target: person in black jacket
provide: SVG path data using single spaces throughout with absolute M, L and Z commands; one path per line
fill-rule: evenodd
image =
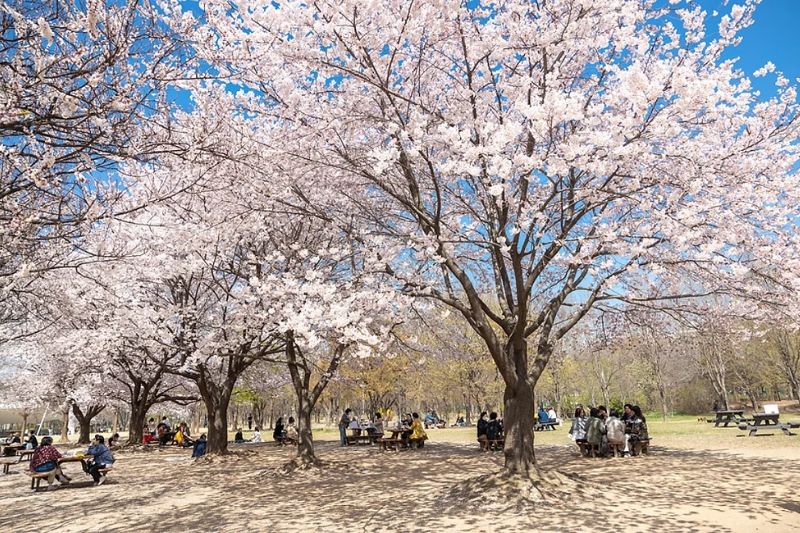
M 284 429 L 283 418 L 279 417 L 276 422 L 275 427 L 273 433 L 273 439 L 279 443 L 282 443 L 284 436 Z
M 493 442 L 503 438 L 503 430 L 502 421 L 498 420 L 498 416 L 496 412 L 492 412 L 489 416 L 489 421 L 487 425 L 487 447 L 491 449 Z M 497 446 L 496 441 L 493 445 Z
M 482 451 L 489 451 L 489 440 L 487 435 L 488 423 L 486 418 L 487 414 L 485 411 L 480 414 L 479 419 L 477 425 L 477 429 L 478 439 Z

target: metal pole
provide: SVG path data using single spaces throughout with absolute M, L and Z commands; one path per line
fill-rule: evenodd
M 47 407 L 46 407 L 44 412 L 40 423 L 37 429 L 36 434 L 37 438 L 39 435 L 44 422 L 47 412 Z

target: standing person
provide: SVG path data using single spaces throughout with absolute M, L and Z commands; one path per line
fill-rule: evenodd
M 114 458 L 111 452 L 105 444 L 103 435 L 96 434 L 92 443 L 88 448 L 86 453 L 93 456 L 93 461 L 89 464 L 82 460 L 85 470 L 92 475 L 94 481 L 94 485 L 98 486 L 104 483 L 106 478 L 100 471 L 109 467 L 114 464 Z
M 52 490 L 58 487 L 53 484 L 56 479 L 65 484 L 69 483 L 70 478 L 63 474 L 59 465 L 58 461 L 62 456 L 58 450 L 52 445 L 52 438 L 48 436 L 44 436 L 41 445 L 37 447 L 32 455 L 29 468 L 33 472 L 42 473 L 46 472 L 50 474 L 47 479 L 48 483 L 48 489 Z
M 479 442 L 482 451 L 489 451 L 488 435 L 487 434 L 488 426 L 488 422 L 486 418 L 487 414 L 485 411 L 480 413 L 479 419 L 477 423 L 477 438 Z
M 615 458 L 618 452 L 623 454 L 626 442 L 625 425 L 618 417 L 618 412 L 612 409 L 610 415 L 605 421 L 607 436 L 607 441 L 612 450 Z
M 340 443 L 340 447 L 347 445 L 346 433 L 349 425 L 352 411 L 350 408 L 347 408 L 340 419 L 338 426 L 339 428 Z
M 587 442 L 586 437 L 586 430 L 587 422 L 583 408 L 583 407 L 576 408 L 569 433 L 576 443 L 581 449 L 581 444 L 585 444 Z
M 248 425 L 248 429 L 249 431 L 252 430 L 253 424 L 253 418 L 252 413 L 249 413 L 247 419 Z

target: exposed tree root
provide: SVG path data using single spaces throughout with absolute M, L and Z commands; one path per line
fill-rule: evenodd
M 443 492 L 438 500 L 439 505 L 448 510 L 462 510 L 474 506 L 488 507 L 499 512 L 511 510 L 524 510 L 536 506 L 540 507 L 542 502 L 563 501 L 598 489 L 588 486 L 577 476 L 554 471 L 527 476 L 520 474 L 511 474 L 505 471 L 471 478 L 458 483 Z
M 325 461 L 315 458 L 296 457 L 296 458 L 278 467 L 265 470 L 260 474 L 272 477 L 295 477 L 299 476 L 308 477 L 316 477 L 332 473 L 340 473 L 350 470 L 350 466 L 344 463 Z
M 243 450 L 231 451 L 229 450 L 223 454 L 215 453 L 217 454 L 206 454 L 200 457 L 194 458 L 194 464 L 202 464 L 206 465 L 213 464 L 219 464 L 239 461 L 257 455 L 256 450 Z

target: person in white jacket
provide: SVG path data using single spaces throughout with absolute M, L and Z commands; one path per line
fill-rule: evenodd
M 618 452 L 621 456 L 626 445 L 625 423 L 619 419 L 617 411 L 612 409 L 610 415 L 606 420 L 607 438 L 609 446 L 613 451 L 615 458 Z

